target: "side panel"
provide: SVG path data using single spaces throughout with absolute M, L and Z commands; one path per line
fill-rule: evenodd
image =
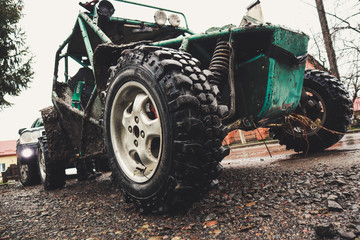
M 268 117 L 281 115 L 284 114 L 288 114 L 295 110 L 300 100 L 304 75 L 305 65 L 289 67 L 289 65 L 283 64 L 270 58 L 269 61 L 269 70 L 268 81 L 265 100 L 263 107 L 257 117 L 259 119 L 263 119 Z M 274 39 L 273 44 L 281 47 L 297 56 L 305 54 L 306 52 L 308 40 L 306 36 L 288 31 L 280 28 L 274 32 Z
M 164 46 L 172 48 L 179 48 L 189 52 L 196 58 L 201 61 L 201 69 L 208 69 L 212 58 L 215 47 L 218 41 L 227 41 L 231 44 L 234 51 L 234 61 L 232 65 L 234 69 L 234 77 L 236 97 L 236 111 L 234 115 L 231 119 L 226 119 L 227 123 L 232 122 L 244 117 L 249 118 L 257 122 L 270 119 L 273 120 L 287 114 L 291 113 L 297 106 L 299 102 L 302 89 L 305 65 L 297 66 L 287 63 L 287 56 L 291 55 L 289 61 L 306 54 L 307 50 L 308 37 L 305 34 L 285 29 L 281 27 L 269 25 L 244 28 L 223 28 L 203 34 L 189 36 L 184 38 L 153 43 L 153 45 Z M 226 76 L 219 85 L 221 92 L 222 102 L 230 106 L 231 99 L 229 82 Z M 269 49 L 274 45 L 276 46 L 274 51 L 269 54 Z M 286 51 L 280 53 L 276 52 L 280 48 Z M 230 59 L 230 55 L 225 57 Z

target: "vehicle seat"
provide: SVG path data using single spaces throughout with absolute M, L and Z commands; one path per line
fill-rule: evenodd
M 68 80 L 68 84 L 71 90 L 74 92 L 76 87 L 79 82 L 83 82 L 81 90 L 81 104 L 83 108 L 85 107 L 89 100 L 92 92 L 94 88 L 95 84 L 93 72 L 90 68 L 84 67 L 78 70 L 78 71 L 73 77 Z

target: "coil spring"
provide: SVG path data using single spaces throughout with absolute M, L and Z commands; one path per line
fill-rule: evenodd
M 210 64 L 209 69 L 213 74 L 214 78 L 210 83 L 218 85 L 224 85 L 227 80 L 228 75 L 229 71 L 230 51 L 230 46 L 229 48 L 228 42 L 221 39 L 220 38 L 217 42 Z

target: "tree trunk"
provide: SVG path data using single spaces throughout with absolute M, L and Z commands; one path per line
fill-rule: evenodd
M 330 70 L 331 74 L 340 79 L 340 75 L 338 70 L 336 57 L 332 42 L 330 32 L 329 34 L 329 29 L 325 13 L 324 5 L 323 4 L 323 0 L 314 0 L 316 1 L 317 9 L 321 26 L 322 30 L 323 37 L 327 53 L 330 66 Z

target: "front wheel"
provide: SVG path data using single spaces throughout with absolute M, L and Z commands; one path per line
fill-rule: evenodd
M 106 144 L 115 182 L 119 184 L 126 198 L 134 203 L 140 211 L 162 212 L 188 205 L 197 200 L 212 187 L 216 184 L 216 178 L 221 170 L 220 160 L 229 153 L 229 149 L 220 145 L 228 130 L 221 123 L 220 116 L 225 108 L 218 106 L 205 74 L 198 67 L 198 61 L 186 53 L 164 48 L 144 47 L 139 47 L 133 50 L 125 51 L 119 60 L 118 65 L 112 68 L 111 77 L 107 91 L 104 116 L 104 127 Z
M 38 160 L 39 166 L 41 179 L 45 190 L 51 190 L 61 188 L 65 185 L 66 176 L 65 171 L 66 162 L 65 162 L 68 157 L 68 153 L 71 149 L 68 137 L 62 129 L 60 125 L 58 113 L 54 107 L 49 107 L 41 110 L 41 111 L 45 129 L 46 135 L 40 138 L 39 137 Z
M 301 98 L 300 103 L 294 114 L 288 117 L 287 124 L 284 128 L 271 128 L 270 130 L 273 134 L 274 139 L 278 139 L 281 145 L 286 145 L 286 149 L 293 149 L 297 152 L 317 152 L 327 148 L 335 144 L 341 139 L 348 129 L 352 115 L 352 103 L 347 92 L 341 83 L 334 77 L 324 72 L 316 70 L 306 70 L 305 75 L 303 89 L 303 94 Z
M 38 148 L 38 173 L 39 171 L 40 178 L 45 190 L 51 190 L 63 187 L 65 184 L 65 168 L 61 167 L 60 168 L 58 164 L 54 164 L 53 159 L 50 158 L 50 154 L 48 149 L 48 145 L 47 138 L 45 137 L 41 137 L 40 139 L 39 137 Z
M 19 178 L 23 186 L 29 186 L 34 185 L 39 183 L 39 177 L 36 166 L 29 165 L 27 164 L 21 163 L 21 162 L 18 158 L 17 162 L 17 166 Z

